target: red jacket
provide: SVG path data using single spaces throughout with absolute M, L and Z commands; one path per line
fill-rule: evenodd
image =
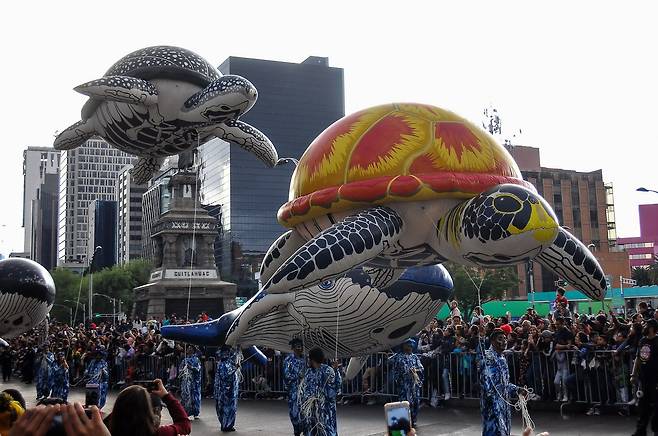
M 169 393 L 161 399 L 166 406 L 173 421 L 173 424 L 160 426 L 157 432 L 157 436 L 166 436 L 189 435 L 191 432 L 191 425 L 187 414 L 178 400 L 170 393 Z

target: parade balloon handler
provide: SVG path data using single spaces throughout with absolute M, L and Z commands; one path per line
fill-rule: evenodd
M 402 345 L 402 353 L 396 353 L 389 358 L 392 365 L 396 387 L 399 395 L 398 401 L 409 401 L 412 423 L 412 427 L 416 427 L 417 418 L 421 397 L 421 392 L 424 376 L 424 369 L 418 356 L 414 352 L 418 342 L 413 338 L 408 338 Z
M 289 415 L 293 428 L 294 436 L 300 436 L 303 430 L 300 409 L 300 405 L 298 399 L 299 384 L 304 374 L 306 367 L 306 363 L 304 355 L 304 349 L 303 342 L 300 338 L 295 338 L 290 341 L 290 345 L 292 349 L 292 353 L 286 356 L 283 367 L 283 376 L 286 390 L 288 394 L 288 403 Z
M 309 366 L 305 371 L 299 386 L 299 402 L 301 413 L 303 432 L 304 436 L 337 436 L 336 405 L 337 396 L 340 391 L 342 380 L 339 370 L 339 364 L 336 360 L 331 367 L 325 363 L 325 354 L 320 348 L 313 348 L 308 352 Z
M 181 393 L 181 400 L 186 412 L 191 420 L 199 418 L 201 401 L 201 372 L 202 366 L 195 346 L 186 345 L 186 356 L 181 363 L 179 372 Z
M 52 380 L 51 380 L 54 363 L 54 354 L 50 351 L 50 347 L 48 343 L 44 343 L 41 347 L 40 353 L 37 355 L 36 362 L 36 375 L 35 380 L 37 400 L 49 397 L 52 386 Z
M 69 368 L 64 352 L 58 352 L 56 360 L 52 368 L 52 377 L 51 375 L 52 382 L 51 397 L 59 398 L 66 402 L 68 398 L 69 390 Z
M 636 395 L 639 399 L 637 429 L 633 436 L 646 436 L 646 428 L 651 418 L 651 429 L 654 434 L 658 434 L 658 335 L 658 321 L 654 319 L 649 319 L 646 323 L 643 329 L 643 336 L 639 341 L 636 358 L 631 377 L 631 382 L 639 387 Z
M 235 431 L 235 424 L 239 393 L 239 386 L 242 376 L 240 370 L 240 366 L 241 356 L 240 352 L 224 344 L 216 353 L 217 361 L 217 366 L 215 376 L 214 394 L 216 411 L 220 426 L 222 432 L 231 432 Z
M 480 406 L 482 415 L 483 427 L 482 436 L 509 436 L 511 429 L 511 398 L 517 395 L 526 397 L 527 393 L 526 388 L 521 388 L 509 382 L 509 371 L 506 359 L 502 354 L 507 347 L 507 339 L 504 331 L 497 328 L 492 333 L 490 338 L 491 346 L 483 352 L 482 341 L 478 350 L 478 364 L 480 375 L 480 385 L 481 389 L 480 400 Z
M 87 382 L 93 384 L 99 384 L 99 393 L 98 406 L 101 410 L 106 402 L 108 390 L 109 373 L 107 361 L 107 354 L 103 345 L 99 345 L 94 351 L 92 359 L 88 363 L 84 373 L 84 377 Z

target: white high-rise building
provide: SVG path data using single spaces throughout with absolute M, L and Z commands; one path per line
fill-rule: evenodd
M 24 228 L 24 252 L 29 253 L 30 256 L 34 254 L 31 250 L 33 243 L 34 234 L 33 229 L 33 202 L 39 199 L 39 192 L 43 184 L 53 179 L 45 177 L 48 175 L 57 175 L 59 171 L 60 161 L 60 152 L 55 150 L 51 147 L 28 147 L 23 153 L 23 174 L 24 178 L 23 203 L 23 215 L 22 224 Z
M 132 182 L 130 172 L 132 165 L 128 165 L 120 170 L 117 181 L 118 221 L 118 239 L 117 243 L 118 253 L 118 264 L 124 264 L 131 260 L 143 257 L 142 254 L 142 196 L 146 190 L 147 185 L 139 185 Z
M 88 241 L 88 205 L 93 200 L 117 200 L 116 185 L 120 169 L 135 162 L 136 158 L 112 147 L 105 141 L 101 139 L 90 139 L 84 145 L 73 150 L 63 151 L 61 155 L 57 251 L 58 265 L 66 266 L 85 265 L 87 261 Z

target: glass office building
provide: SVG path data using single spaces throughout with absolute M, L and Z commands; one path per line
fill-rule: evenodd
M 289 181 L 295 166 L 291 163 L 275 168 L 268 168 L 253 155 L 223 141 L 213 140 L 199 149 L 201 200 L 209 213 L 220 221 L 220 228 L 215 247 L 215 260 L 224 280 L 238 283 L 238 295 L 248 296 L 256 290 L 260 263 L 270 244 L 286 230 L 276 220 L 277 209 L 288 199 Z M 310 57 L 300 64 L 233 57 L 229 57 L 219 68 L 223 74 L 237 74 L 245 77 L 257 87 L 259 95 L 256 105 L 241 119 L 267 134 L 277 148 L 280 157 L 299 158 L 313 139 L 332 123 L 344 115 L 343 69 L 329 67 L 327 58 Z

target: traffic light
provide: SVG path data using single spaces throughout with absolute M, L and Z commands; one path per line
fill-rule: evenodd
M 94 316 L 94 318 L 98 318 L 102 315 L 99 313 L 95 313 Z

